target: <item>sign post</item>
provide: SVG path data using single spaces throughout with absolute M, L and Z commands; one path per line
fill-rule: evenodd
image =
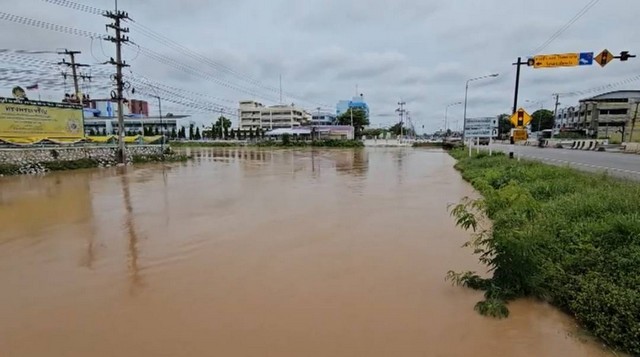
M 471 146 L 474 138 L 476 139 L 477 151 L 479 154 L 480 138 L 489 138 L 489 147 L 491 144 L 491 139 L 497 136 L 498 132 L 498 120 L 494 117 L 483 117 L 481 118 L 467 118 L 464 130 L 464 137 L 469 139 L 468 143 L 469 147 L 469 154 L 471 157 Z

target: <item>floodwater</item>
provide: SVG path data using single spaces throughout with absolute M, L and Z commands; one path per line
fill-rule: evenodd
M 581 341 L 574 321 L 547 305 L 525 300 L 510 304 L 511 316 L 503 321 L 482 317 L 472 310 L 482 294 L 450 285 L 444 279 L 447 270 L 482 270 L 469 250 L 459 248 L 469 234 L 454 227 L 446 206 L 474 193 L 453 169 L 453 159 L 439 151 L 403 149 L 350 150 L 284 150 L 202 149 L 187 163 L 55 173 L 42 177 L 0 178 L 0 356 L 278 356 L 607 356 L 596 343 Z

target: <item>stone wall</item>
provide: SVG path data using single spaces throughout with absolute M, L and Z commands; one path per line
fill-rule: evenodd
M 6 148 L 0 149 L 0 165 L 14 165 L 20 168 L 19 173 L 40 173 L 42 167 L 41 163 L 73 161 L 84 159 L 92 159 L 97 161 L 99 167 L 109 167 L 117 164 L 117 146 L 94 146 L 92 147 L 54 147 L 32 148 Z M 130 161 L 132 155 L 151 156 L 162 155 L 162 147 L 158 145 L 137 145 L 126 147 L 128 161 Z

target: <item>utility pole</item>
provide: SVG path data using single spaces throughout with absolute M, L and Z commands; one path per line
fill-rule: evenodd
M 71 62 L 67 62 L 64 58 L 61 62 L 58 62 L 58 65 L 65 65 L 71 68 L 74 85 L 74 90 L 75 90 L 74 94 L 77 100 L 79 100 L 82 104 L 82 98 L 80 98 L 80 90 L 78 78 L 79 78 L 77 69 L 81 67 L 89 67 L 89 64 L 76 63 L 76 58 L 74 57 L 78 54 L 81 54 L 81 51 L 71 51 L 65 48 L 64 52 L 58 52 L 59 55 L 64 55 L 69 56 Z M 85 78 L 84 74 L 82 77 Z
M 555 94 L 554 95 L 555 99 L 555 103 L 553 115 L 553 126 L 551 134 L 551 138 L 553 138 L 554 132 L 555 132 L 556 120 L 559 103 L 559 96 L 561 96 L 557 93 Z
M 401 101 L 397 103 L 400 107 L 400 108 L 396 110 L 399 114 L 400 118 L 399 124 L 400 122 L 400 140 L 402 139 L 403 133 L 403 124 L 404 114 L 406 111 L 404 108 L 407 102 Z
M 520 79 L 521 65 L 528 65 L 529 61 L 523 62 L 521 57 L 517 57 L 517 62 L 512 64 L 517 66 L 516 75 L 514 95 L 514 100 L 512 114 L 516 113 L 518 109 L 518 101 L 519 85 Z M 514 158 L 514 152 L 515 140 L 512 140 L 512 144 L 510 146 L 509 158 Z
M 129 19 L 128 13 L 117 10 L 117 0 L 116 1 L 115 11 L 107 11 L 103 16 L 113 20 L 113 24 L 107 24 L 106 27 L 115 30 L 115 37 L 109 35 L 106 40 L 114 42 L 116 47 L 116 59 L 111 58 L 108 63 L 114 65 L 116 68 L 115 83 L 116 81 L 116 91 L 111 93 L 111 98 L 117 100 L 119 137 L 119 151 L 118 156 L 120 163 L 126 163 L 126 156 L 124 138 L 124 134 L 123 97 L 124 83 L 122 73 L 122 69 L 129 66 L 122 60 L 122 44 L 129 42 L 129 38 L 122 33 L 128 33 L 130 29 L 121 27 L 121 21 Z
M 636 103 L 636 107 L 634 117 L 632 121 L 631 132 L 630 130 L 629 139 L 630 144 L 632 141 L 633 133 L 635 129 L 635 125 L 638 114 L 639 107 L 640 105 L 640 101 L 637 101 Z M 623 140 L 624 142 L 624 137 Z

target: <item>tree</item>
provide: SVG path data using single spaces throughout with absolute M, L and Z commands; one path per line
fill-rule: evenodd
M 194 126 L 195 125 L 191 124 L 189 126 L 189 140 L 193 140 L 194 138 Z
M 253 129 L 251 126 L 249 129 L 248 136 L 249 134 L 249 139 L 252 140 L 254 139 L 254 134 Z
M 107 136 L 106 128 L 103 128 L 102 131 L 102 136 Z
M 186 137 L 186 131 L 184 127 L 181 127 L 178 132 L 178 138 L 185 139 Z
M 92 128 L 91 130 L 90 128 L 89 135 L 91 136 L 95 136 L 96 134 L 95 130 Z
M 510 134 L 510 130 L 514 127 L 510 120 L 511 115 L 507 114 L 500 114 L 498 117 L 498 132 L 500 137 L 508 136 Z
M 160 135 L 160 131 L 157 126 L 156 128 L 155 126 L 154 131 L 154 135 L 156 136 Z
M 170 138 L 174 139 L 177 138 L 177 133 L 175 128 L 174 126 L 171 130 L 170 134 Z
M 200 130 L 199 127 L 196 127 L 195 133 L 193 139 L 198 140 L 202 139 L 201 138 Z
M 362 135 L 364 136 L 376 138 L 380 136 L 383 132 L 383 130 L 381 129 L 365 129 L 367 130 L 363 130 Z
M 340 125 L 351 125 L 352 115 L 353 112 L 353 124 L 355 133 L 355 137 L 360 137 L 365 126 L 369 125 L 369 119 L 367 113 L 363 109 L 357 108 L 350 108 L 346 112 L 340 115 L 337 120 Z
M 216 136 L 223 137 L 225 138 L 229 136 L 228 134 L 228 130 L 231 126 L 232 124 L 230 120 L 223 116 L 220 116 L 217 120 L 213 125 L 213 130 L 216 134 Z
M 541 130 L 553 129 L 554 121 L 554 116 L 552 111 L 545 109 L 541 109 L 536 111 L 532 115 L 532 119 L 530 123 L 531 127 L 531 131 L 533 132 Z
M 403 127 L 405 126 L 400 123 L 398 123 L 389 128 L 389 131 L 393 134 L 398 136 L 402 134 L 404 136 L 412 136 L 415 134 L 413 130 L 409 128 Z

